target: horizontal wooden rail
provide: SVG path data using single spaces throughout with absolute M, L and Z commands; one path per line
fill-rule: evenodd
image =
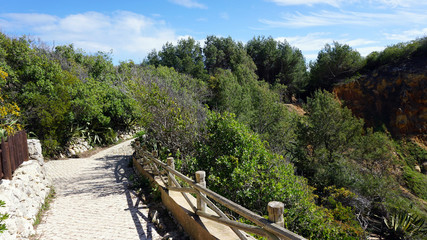
M 180 191 L 184 196 L 186 191 L 198 194 L 198 199 L 200 199 L 209 205 L 214 205 L 203 194 L 213 200 L 254 223 L 256 226 L 245 224 L 230 220 L 224 215 L 216 211 L 220 209 L 213 209 L 219 216 L 215 216 L 202 211 L 198 208 L 195 212 L 199 215 L 226 225 L 232 228 L 241 238 L 245 239 L 240 232 L 236 232 L 237 228 L 260 235 L 269 237 L 271 239 L 301 240 L 305 238 L 269 221 L 261 216 L 230 200 L 203 186 L 203 184 L 199 184 L 178 171 L 152 156 L 152 154 L 148 152 L 144 152 L 147 162 L 151 163 L 150 166 L 154 163 L 167 171 L 169 185 L 174 182 L 175 186 L 170 186 L 168 190 L 175 191 Z M 189 185 L 189 188 L 181 188 L 178 183 L 173 177 L 177 177 Z M 160 172 L 157 167 L 154 167 L 154 171 L 158 173 Z

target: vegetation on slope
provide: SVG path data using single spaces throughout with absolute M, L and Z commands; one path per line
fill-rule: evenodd
M 161 157 L 174 156 L 182 172 L 193 175 L 194 171 L 202 169 L 208 172 L 209 187 L 229 198 L 262 214 L 268 201 L 275 200 L 283 201 L 286 206 L 285 217 L 286 227 L 311 239 L 359 239 L 371 233 L 398 238 L 422 238 L 423 228 L 414 231 L 391 225 L 393 219 L 405 219 L 413 225 L 427 220 L 427 208 L 424 202 L 416 199 L 426 197 L 425 176 L 413 170 L 413 162 L 420 164 L 425 160 L 425 153 L 416 146 L 400 141 L 393 141 L 387 131 L 376 131 L 365 127 L 363 119 L 358 119 L 329 92 L 334 85 L 353 80 L 363 71 L 388 62 L 389 51 L 398 52 L 399 59 L 408 55 L 421 58 L 425 49 L 425 39 L 392 47 L 365 59 L 349 46 L 334 42 L 320 51 L 317 61 L 310 63 L 310 73 L 299 50 L 271 38 L 259 37 L 253 39 L 245 45 L 228 38 L 209 36 L 203 48 L 192 38 L 182 39 L 175 46 L 168 43 L 159 52 L 153 51 L 141 65 L 130 61 L 114 66 L 108 54 L 102 53 L 88 55 L 70 45 L 48 49 L 25 38 L 13 39 L 0 34 L 0 67 L 9 74 L 6 81 L 1 82 L 2 91 L 21 107 L 21 120 L 25 128 L 42 140 L 45 154 L 53 156 L 59 152 L 73 136 L 83 136 L 94 144 L 107 143 L 114 140 L 116 131 L 129 128 L 136 124 L 146 128 L 147 136 L 141 139 L 147 147 L 158 150 Z M 306 114 L 302 116 L 289 111 L 284 103 L 295 102 L 298 97 L 307 101 L 302 106 Z M 409 198 L 400 190 L 400 184 L 408 188 L 414 197 Z M 392 229 L 400 229 L 398 234 Z

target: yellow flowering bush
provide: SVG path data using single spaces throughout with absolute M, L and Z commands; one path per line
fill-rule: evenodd
M 21 130 L 21 125 L 17 123 L 17 120 L 20 115 L 20 109 L 17 105 L 17 104 L 13 102 L 11 103 L 7 102 L 0 89 L 0 137 L 2 138 L 8 135 L 12 135 L 17 131 Z M 8 75 L 8 74 L 0 69 L 0 79 L 5 81 Z

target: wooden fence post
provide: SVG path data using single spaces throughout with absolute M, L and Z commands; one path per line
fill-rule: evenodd
M 25 158 L 24 161 L 28 161 L 29 159 L 29 155 L 28 142 L 27 135 L 25 131 L 23 131 L 24 140 L 23 141 L 25 145 L 24 150 L 24 154 Z
M 2 139 L 1 146 L 2 150 L 1 155 L 2 153 L 2 166 L 4 175 L 3 178 L 11 180 L 12 178 L 12 170 L 10 162 L 9 154 L 9 150 L 8 143 L 3 140 L 5 139 Z
M 281 202 L 276 201 L 272 201 L 268 203 L 267 211 L 268 209 L 268 217 L 270 221 L 282 227 L 284 227 L 284 220 L 283 216 L 284 210 L 284 204 Z
M 205 171 L 197 171 L 196 174 L 196 180 L 197 184 L 201 186 L 206 187 L 206 183 L 205 178 L 206 174 Z M 202 193 L 198 193 L 197 196 L 197 210 L 201 210 L 199 211 L 204 212 L 206 211 L 206 204 L 199 195 L 201 195 L 206 196 L 206 195 Z
M 9 153 L 8 151 L 9 156 L 9 160 L 11 168 L 11 172 L 13 173 L 15 171 L 16 167 L 16 161 L 15 154 L 16 150 L 15 149 L 14 136 L 9 136 L 7 141 L 8 143 Z
M 175 178 L 174 174 L 173 174 L 169 172 L 168 175 L 168 185 L 169 187 L 173 187 L 174 186 L 174 182 L 173 182 L 172 178 Z M 175 169 L 175 165 L 174 158 L 172 157 L 168 157 L 167 159 L 167 163 L 170 168 Z
M 1 154 L 2 150 L 1 149 L 1 145 L 0 147 L 0 180 L 3 179 L 4 173 L 3 173 L 2 158 Z

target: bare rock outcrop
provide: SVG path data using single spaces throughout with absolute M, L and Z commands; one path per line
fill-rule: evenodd
M 356 116 L 364 118 L 368 126 L 377 126 L 382 123 L 386 125 L 390 132 L 395 136 L 406 136 L 410 137 L 415 136 L 421 139 L 426 144 L 427 138 L 427 58 L 418 58 L 398 64 L 383 66 L 364 74 L 355 81 L 334 87 L 334 91 L 341 100 L 343 100 L 345 105 L 351 109 Z

